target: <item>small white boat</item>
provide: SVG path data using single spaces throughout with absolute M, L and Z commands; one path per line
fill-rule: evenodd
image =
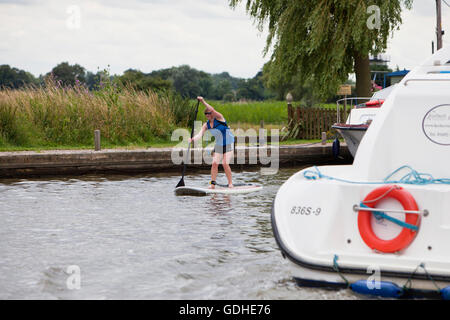
M 272 224 L 274 234 L 283 256 L 291 261 L 291 273 L 299 285 L 350 288 L 359 293 L 391 297 L 429 296 L 450 299 L 450 76 L 450 51 L 447 47 L 438 51 L 404 78 L 392 92 L 362 140 L 352 165 L 312 167 L 300 171 L 286 181 L 280 188 L 273 203 Z
M 332 126 L 345 140 L 348 148 L 353 157 L 355 157 L 358 147 L 369 126 L 380 111 L 383 104 L 396 85 L 394 85 L 378 91 L 370 98 L 363 98 L 353 97 L 341 99 L 337 101 L 338 118 L 340 114 L 340 104 L 350 102 L 351 106 L 355 104 L 352 108 L 348 117 L 345 123 L 341 123 L 339 117 L 337 123 Z M 361 101 L 366 101 L 368 102 L 357 103 Z

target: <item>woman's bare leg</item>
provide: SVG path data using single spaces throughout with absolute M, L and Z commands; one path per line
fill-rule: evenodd
M 218 153 L 214 153 L 213 160 L 211 168 L 211 179 L 212 181 L 216 181 L 218 173 L 218 168 L 221 161 L 223 155 Z M 210 188 L 214 189 L 214 185 L 211 185 Z
M 228 185 L 229 187 L 233 187 L 232 180 L 232 172 L 229 163 L 230 163 L 233 156 L 233 151 L 228 151 L 230 152 L 225 153 L 223 157 L 222 164 L 228 181 Z

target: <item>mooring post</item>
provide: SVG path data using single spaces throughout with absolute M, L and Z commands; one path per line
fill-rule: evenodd
M 322 145 L 326 145 L 327 141 L 327 136 L 326 132 L 322 132 Z
M 265 140 L 264 127 L 264 120 L 260 120 L 260 124 L 259 137 L 259 145 L 266 145 L 267 143 L 266 138 Z
M 287 105 L 288 111 L 288 127 L 289 131 L 294 127 L 294 123 L 295 113 L 292 107 L 293 97 L 291 93 L 289 92 L 286 96 Z
M 95 151 L 100 151 L 101 149 L 101 139 L 100 141 L 101 137 L 100 130 L 95 130 L 94 133 L 94 139 Z

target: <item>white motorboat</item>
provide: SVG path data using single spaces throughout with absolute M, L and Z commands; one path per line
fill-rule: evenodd
M 391 92 L 392 92 L 396 85 L 394 85 L 375 92 L 371 98 L 363 98 L 353 97 L 341 99 L 337 101 L 338 118 L 338 122 L 332 126 L 345 140 L 348 148 L 353 157 L 355 157 L 356 152 L 361 141 L 369 126 L 380 110 L 381 107 Z M 352 108 L 348 117 L 345 123 L 341 123 L 339 118 L 340 114 L 340 105 L 348 102 L 351 104 Z M 361 101 L 366 101 L 368 102 L 357 103 Z
M 299 285 L 350 288 L 357 292 L 388 297 L 437 296 L 446 299 L 450 297 L 450 79 L 450 49 L 441 49 L 410 73 L 397 85 L 383 105 L 383 111 L 376 116 L 362 140 L 352 165 L 312 167 L 300 171 L 287 180 L 280 188 L 273 203 L 272 224 L 274 234 L 283 256 L 291 261 L 292 275 Z

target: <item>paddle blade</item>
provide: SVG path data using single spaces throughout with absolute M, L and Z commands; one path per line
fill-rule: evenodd
M 185 185 L 184 181 L 184 177 L 183 176 L 177 185 L 176 188 L 180 187 L 184 187 Z

